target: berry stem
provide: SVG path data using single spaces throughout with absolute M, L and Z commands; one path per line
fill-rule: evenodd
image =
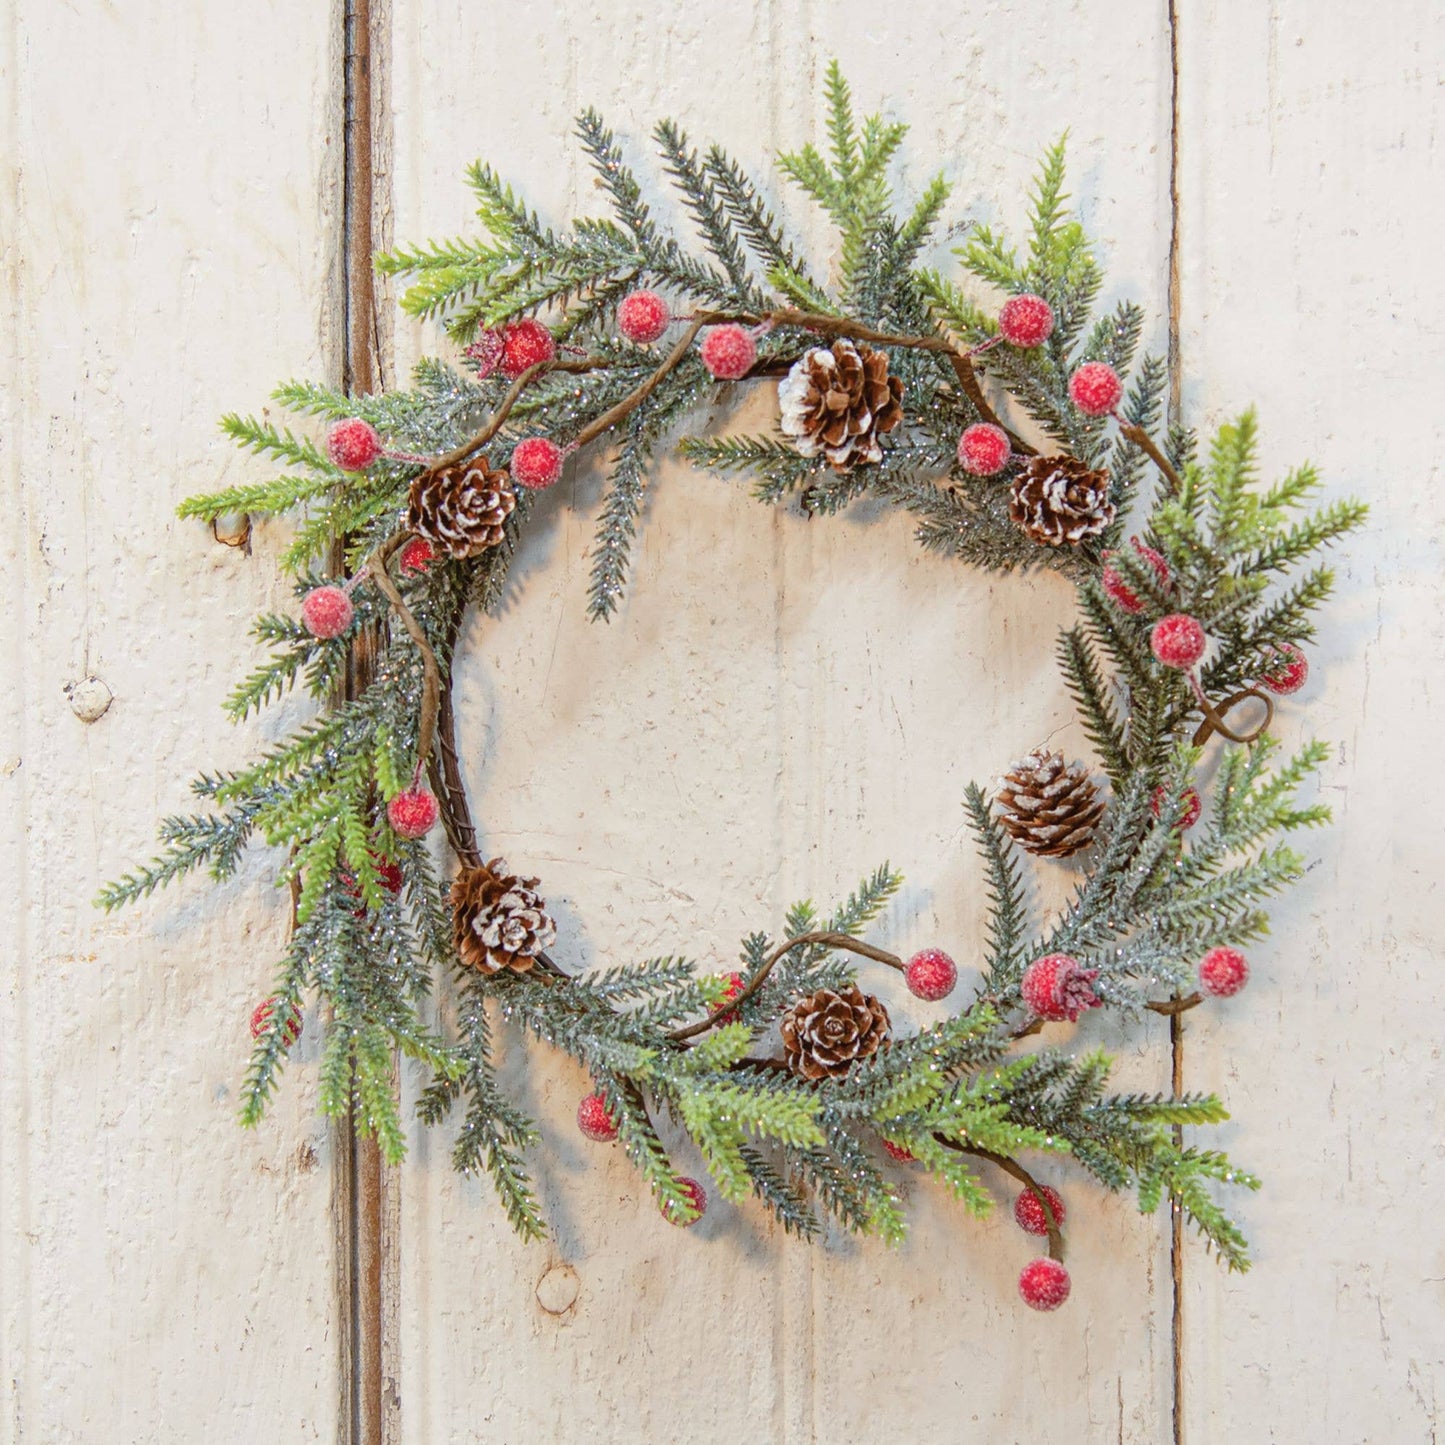
M 938 1143 L 955 1151 L 987 1160 L 1025 1186 L 1038 1199 L 1047 1228 L 1049 1243 L 1048 1256 L 1060 1263 L 1064 1263 L 1064 1242 L 1054 1212 L 1042 1187 L 1026 1169 L 1014 1159 L 975 1145 L 965 1145 L 937 1131 L 933 1137 Z

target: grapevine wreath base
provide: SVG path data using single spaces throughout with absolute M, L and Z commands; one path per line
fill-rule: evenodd
M 1233 1269 L 1247 1265 L 1246 1243 L 1209 1186 L 1257 1183 L 1218 1152 L 1183 1143 L 1179 1129 L 1225 1118 L 1219 1099 L 1111 1094 L 1106 1056 L 1019 1043 L 1092 1011 L 1179 1013 L 1244 986 L 1247 946 L 1268 930 L 1264 901 L 1302 871 L 1279 835 L 1325 820 L 1326 808 L 1296 798 L 1327 754 L 1316 742 L 1283 759 L 1268 733 L 1275 700 L 1305 683 L 1312 614 L 1332 588 L 1327 566 L 1299 566 L 1362 519 L 1356 503 L 1303 510 L 1317 478 L 1307 466 L 1268 486 L 1256 479 L 1253 414 L 1221 429 L 1203 458 L 1180 428 L 1155 443 L 1166 371 L 1157 357 L 1135 358 L 1143 314 L 1132 303 L 1092 316 L 1102 277 L 1080 225 L 1064 209 L 1062 145 L 1045 154 L 1023 256 L 981 224 L 955 253 L 989 306 L 920 261 L 949 193 L 940 176 L 906 216 L 893 211 L 886 173 L 906 128 L 877 116 L 856 124 L 846 83 L 829 71 L 830 156 L 807 147 L 779 162 L 839 229 L 833 284 L 824 285 L 788 243 L 751 180 L 716 146 L 700 156 L 668 121 L 654 137 L 706 253 L 687 251 L 655 219 L 613 136 L 589 110 L 578 130 L 615 214 L 554 232 L 488 167 L 469 174 L 487 235 L 383 255 L 381 270 L 413 279 L 402 304 L 415 316 L 444 318 L 464 362 L 423 361 L 411 390 L 358 398 L 305 382 L 281 387 L 280 403 L 331 423 L 323 444 L 258 420 L 226 418 L 236 441 L 285 465 L 280 477 L 186 500 L 182 516 L 299 514 L 283 564 L 296 578 L 300 617 L 263 615 L 255 632 L 273 654 L 229 700 L 238 721 L 302 680 L 321 711 L 245 771 L 196 780 L 210 811 L 164 821 L 164 854 L 101 893 L 114 908 L 200 865 L 225 878 L 254 838 L 280 851 L 293 902 L 291 938 L 272 993 L 256 1010 L 242 1120 L 260 1119 L 314 992 L 325 1006 L 320 1099 L 400 1159 L 405 1139 L 392 1077 L 395 1048 L 432 1071 L 419 1108 L 430 1123 L 461 1107 L 456 1167 L 489 1172 L 513 1226 L 528 1239 L 545 1232 L 523 1158 L 537 1134 L 494 1076 L 491 1033 L 502 1019 L 573 1055 L 593 1080 L 576 1117 L 588 1139 L 620 1142 L 670 1223 L 692 1224 L 709 1200 L 754 1197 L 790 1232 L 816 1237 L 822 1220 L 896 1241 L 905 1231 L 896 1171 L 927 1169 L 977 1214 L 991 1208 L 985 1165 L 1017 1180 L 1016 1220 L 1048 1246 L 1018 1280 L 1028 1305 L 1053 1310 L 1067 1299 L 1063 1198 L 1020 1160 L 1069 1156 L 1108 1189 L 1134 1188 L 1145 1212 L 1169 1197 Z M 885 865 L 826 917 L 799 903 L 776 935 L 749 935 L 736 972 L 708 972 L 672 955 L 573 975 L 541 882 L 484 849 L 466 798 L 450 693 L 454 646 L 467 608 L 495 609 L 538 491 L 557 484 L 570 453 L 604 442 L 609 472 L 592 565 L 590 612 L 616 613 L 649 469 L 668 434 L 722 387 L 774 388 L 779 427 L 766 436 L 687 437 L 681 452 L 702 468 L 753 474 L 760 499 L 829 515 L 866 495 L 911 511 L 924 546 L 996 571 L 1051 567 L 1075 584 L 1080 619 L 1059 638 L 1059 664 L 1096 756 L 1084 762 L 1040 746 L 1007 765 L 991 797 L 975 784 L 964 797 L 992 895 L 984 957 L 971 961 L 972 994 L 947 1021 L 909 1033 L 866 988 L 867 969 L 894 968 L 924 1000 L 955 994 L 960 969 L 937 947 L 904 959 L 860 936 L 901 882 Z M 1031 918 L 1025 868 L 1072 869 L 1073 898 L 1057 917 Z M 711 1185 L 680 1174 L 656 1122 L 664 1114 L 701 1152 Z M 455 1037 L 438 1036 L 419 1013 L 436 977 L 452 979 Z M 441 869 L 429 843 L 438 822 L 459 870 Z

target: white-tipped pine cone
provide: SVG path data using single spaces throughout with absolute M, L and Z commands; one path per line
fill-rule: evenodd
M 999 783 L 996 799 L 1001 827 L 1028 852 L 1043 857 L 1067 857 L 1089 845 L 1105 807 L 1083 763 L 1066 764 L 1062 754 L 1038 749 L 1012 765 Z
M 472 557 L 502 543 L 506 520 L 516 506 L 516 495 L 506 470 L 489 468 L 485 458 L 478 456 L 467 461 L 421 473 L 411 483 L 408 505 L 408 527 L 448 556 L 459 560 Z
M 1106 471 L 1092 469 L 1071 456 L 1031 457 L 1012 482 L 1009 507 L 1010 518 L 1036 543 L 1055 547 L 1077 543 L 1089 536 L 1100 534 L 1113 522 L 1117 510 L 1109 498 L 1109 477 Z
M 475 868 L 463 868 L 450 890 L 454 917 L 454 945 L 463 963 L 489 975 L 507 969 L 522 973 L 533 967 L 538 955 L 556 941 L 556 927 L 537 891 L 539 880 L 511 874 L 505 860 L 499 857 Z
M 843 337 L 827 348 L 811 348 L 794 365 L 778 387 L 782 429 L 802 456 L 824 455 L 833 469 L 841 472 L 861 463 L 878 463 L 883 456 L 877 437 L 898 427 L 903 419 L 901 380 L 889 376 L 887 353 Z
M 889 1037 L 890 1021 L 886 1008 L 879 999 L 865 994 L 854 984 L 839 990 L 821 989 L 798 1000 L 781 1019 L 781 1034 L 790 1071 L 809 1081 L 845 1074 L 854 1062 L 872 1055 Z

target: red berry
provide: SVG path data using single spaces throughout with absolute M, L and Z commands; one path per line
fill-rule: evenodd
M 506 324 L 502 331 L 501 369 L 508 377 L 517 378 L 532 367 L 552 360 L 556 354 L 555 341 L 550 331 L 533 317 Z
M 970 473 L 982 476 L 992 476 L 1004 468 L 1012 452 L 1008 434 L 1000 426 L 984 423 L 977 423 L 968 427 L 961 435 L 957 451 L 959 462 Z
M 399 895 L 404 885 L 404 874 L 399 865 L 373 850 L 370 857 L 382 888 L 394 896 Z M 339 876 L 343 890 L 359 905 L 363 903 L 363 894 L 355 875 L 349 870 L 343 870 Z M 358 906 L 357 913 L 364 914 L 364 906 Z
M 1262 686 L 1277 695 L 1290 695 L 1302 688 L 1308 678 L 1309 670 L 1308 659 L 1299 647 L 1287 642 L 1278 651 L 1280 660 L 1272 665 L 1261 679 Z
M 745 988 L 745 981 L 741 972 L 732 972 L 724 977 L 724 988 L 718 1007 L 730 1003 L 741 995 Z M 717 1016 L 720 1024 L 730 1024 L 738 1021 L 739 1016 L 737 1010 L 730 1010 Z
M 1029 1308 L 1045 1312 L 1057 1309 L 1068 1299 L 1071 1288 L 1070 1278 L 1064 1264 L 1046 1257 L 1033 1261 L 1024 1268 L 1019 1277 L 1019 1293 Z
M 620 304 L 617 315 L 619 329 L 628 340 L 643 345 L 656 341 L 666 330 L 671 320 L 668 305 L 659 294 L 651 290 L 639 289 L 628 294 Z
M 1105 563 L 1101 577 L 1101 585 L 1105 591 L 1123 611 L 1132 614 L 1143 612 L 1145 604 L 1116 569 L 1109 565 L 1113 552 L 1105 552 L 1103 559 Z M 1137 538 L 1130 538 L 1131 544 L 1140 557 L 1152 567 L 1162 588 L 1168 588 L 1171 576 L 1167 562 L 1161 554 L 1140 542 Z
M 374 463 L 383 451 L 381 439 L 375 429 L 363 419 L 355 417 L 335 422 L 328 431 L 326 441 L 327 454 L 333 464 L 343 470 L 353 472 L 363 471 Z
M 1180 800 L 1184 806 L 1184 812 L 1176 824 L 1176 830 L 1181 832 L 1190 828 L 1197 822 L 1202 812 L 1202 801 L 1198 792 L 1192 787 L 1187 787 L 1184 791 Z M 1172 801 L 1167 787 L 1161 784 L 1154 791 L 1151 801 L 1151 810 L 1154 817 L 1158 820 L 1166 807 L 1171 805 Z
M 916 1162 L 916 1157 L 906 1148 L 896 1144 L 885 1138 L 882 1142 L 884 1149 L 888 1156 L 897 1162 L 902 1163 Z
M 706 334 L 700 347 L 702 363 L 714 377 L 721 380 L 737 380 L 746 375 L 756 361 L 757 349 L 753 336 L 739 324 L 728 324 L 711 328 Z
M 402 549 L 399 560 L 400 571 L 406 576 L 424 572 L 435 557 L 435 553 L 431 543 L 426 538 L 414 537 Z
M 1048 1224 L 1043 1207 L 1035 1193 L 1030 1189 L 1025 1189 L 1017 1198 L 1014 1208 L 1014 1216 L 1019 1228 L 1032 1235 L 1043 1236 L 1048 1233 Z M 1061 1228 L 1066 1218 L 1066 1211 L 1062 1199 L 1052 1187 L 1045 1185 L 1040 1187 L 1052 1213 L 1055 1226 Z
M 323 585 L 310 590 L 302 601 L 302 620 L 307 632 L 320 639 L 334 639 L 343 635 L 350 627 L 354 617 L 354 609 L 349 597 L 343 588 L 332 585 Z
M 530 489 L 545 489 L 556 483 L 560 478 L 563 460 L 563 450 L 548 437 L 532 437 L 524 440 L 517 445 L 511 456 L 510 471 L 514 482 Z
M 387 816 L 392 829 L 398 836 L 409 839 L 418 839 L 426 835 L 436 823 L 439 813 L 437 800 L 431 792 L 423 788 L 413 788 L 398 793 L 387 805 Z
M 1203 656 L 1207 643 L 1203 628 L 1195 618 L 1186 614 L 1172 614 L 1161 619 L 1151 630 L 1150 639 L 1151 648 L 1158 661 L 1171 669 L 1188 670 Z
M 1098 976 L 1100 970 L 1084 968 L 1078 960 L 1067 954 L 1051 954 L 1034 961 L 1024 973 L 1021 982 L 1021 993 L 1025 1005 L 1040 1018 L 1052 1021 L 1076 1021 L 1086 1009 L 1102 1006 L 1092 987 L 1093 982 Z
M 284 1001 L 278 996 L 273 996 L 256 1007 L 250 1019 L 250 1031 L 253 1039 L 259 1039 L 268 1029 L 276 1005 Z M 290 1013 L 284 1028 L 285 1041 L 288 1048 L 294 1044 L 301 1034 L 303 1025 L 301 1014 L 291 1005 Z
M 951 993 L 957 981 L 957 967 L 949 955 L 938 948 L 929 948 L 916 953 L 908 962 L 905 973 L 906 986 L 914 996 L 927 1001 L 938 1001 Z
M 504 350 L 504 340 L 502 331 L 494 329 L 488 329 L 480 332 L 476 341 L 465 348 L 464 354 L 476 364 L 478 379 L 485 379 L 493 373 L 501 362 Z
M 1221 946 L 1209 950 L 1199 964 L 1200 987 L 1205 993 L 1218 997 L 1230 997 L 1241 991 L 1247 982 L 1249 974 L 1248 964 L 1243 954 L 1234 948 Z
M 706 1211 L 708 1201 L 706 1192 L 697 1180 L 686 1176 L 680 1177 L 676 1181 L 695 1214 L 685 1218 L 670 1200 L 664 1200 L 661 1207 L 663 1215 L 669 1222 L 681 1227 L 691 1227 Z
M 1069 382 L 1069 396 L 1076 408 L 1089 416 L 1102 416 L 1111 413 L 1121 400 L 1123 392 L 1122 382 L 1113 368 L 1102 362 L 1087 362 L 1075 371 Z
M 610 1142 L 618 1137 L 618 1127 L 608 1111 L 601 1095 L 596 1093 L 585 1096 L 580 1102 L 577 1113 L 578 1128 L 585 1137 L 597 1142 Z
M 1051 308 L 1043 298 L 1034 294 L 1024 294 L 1012 297 L 1002 305 L 999 315 L 999 334 L 1011 345 L 1024 349 L 1036 347 L 1048 339 L 1054 329 L 1054 315 Z

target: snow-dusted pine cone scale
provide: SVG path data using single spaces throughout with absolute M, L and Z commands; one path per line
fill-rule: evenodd
M 1116 508 L 1109 497 L 1109 477 L 1106 471 L 1089 469 L 1084 463 L 1070 456 L 1032 457 L 1013 480 L 1009 506 L 1010 519 L 1038 544 L 1054 547 L 1074 544 L 1105 531 L 1115 519 Z
M 537 890 L 540 880 L 512 874 L 505 860 L 499 857 L 475 868 L 463 868 L 450 892 L 454 915 L 454 943 L 461 962 L 489 975 L 507 968 L 520 973 L 532 969 L 539 954 L 556 942 L 556 926 Z
M 479 456 L 462 463 L 423 472 L 412 481 L 409 494 L 407 523 L 410 529 L 446 555 L 459 560 L 472 557 L 500 544 L 504 537 L 506 520 L 516 507 L 516 495 L 507 471 L 490 468 L 485 458 Z
M 833 469 L 841 472 L 861 463 L 878 463 L 883 457 L 877 438 L 897 428 L 903 420 L 901 379 L 889 376 L 887 353 L 843 337 L 828 348 L 811 348 L 795 363 L 778 388 L 782 429 L 802 456 L 824 455 Z
M 1001 825 L 1026 851 L 1041 857 L 1067 857 L 1085 848 L 1092 839 L 1105 807 L 1083 763 L 1066 764 L 1062 754 L 1038 749 L 1012 765 L 999 783 L 996 797 Z
M 890 1036 L 890 1018 L 882 1001 L 861 991 L 855 984 L 839 990 L 822 989 L 797 1001 L 781 1019 L 781 1034 L 790 1071 L 809 1081 L 845 1074 L 855 1061 L 871 1056 Z

